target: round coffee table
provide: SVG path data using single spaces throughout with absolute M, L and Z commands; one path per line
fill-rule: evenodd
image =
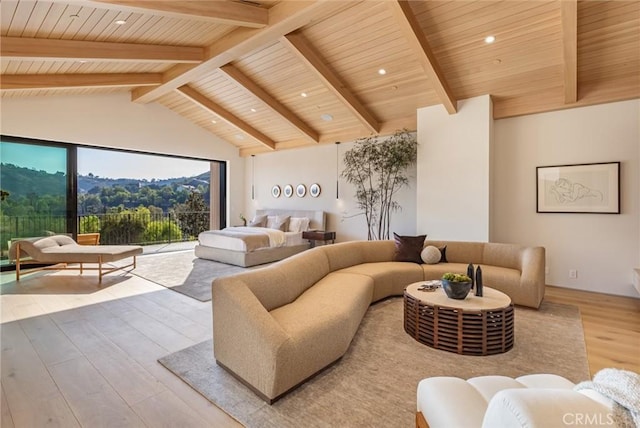
M 404 292 L 404 331 L 419 342 L 436 349 L 467 355 L 490 355 L 503 353 L 511 349 L 514 343 L 514 308 L 510 298 L 500 291 L 487 287 L 483 287 L 483 297 L 476 297 L 472 292 L 463 300 L 452 299 L 447 297 L 442 287 L 430 292 L 417 289 L 426 283 L 423 281 L 407 285 Z

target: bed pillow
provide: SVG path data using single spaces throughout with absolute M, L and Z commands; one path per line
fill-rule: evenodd
M 267 216 L 267 226 L 265 227 L 283 231 L 287 231 L 289 224 L 290 216 L 285 216 L 280 215 L 276 216 Z
M 291 217 L 289 223 L 289 232 L 302 232 L 308 230 L 310 219 L 306 217 Z
M 266 227 L 267 223 L 267 216 L 265 215 L 257 215 L 249 222 L 248 226 L 251 227 Z
M 401 236 L 394 233 L 395 247 L 394 261 L 410 262 L 422 264 L 421 252 L 423 248 L 426 235 L 414 236 Z

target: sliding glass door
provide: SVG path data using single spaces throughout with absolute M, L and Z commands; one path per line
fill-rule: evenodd
M 72 209 L 75 199 L 71 190 L 70 165 L 76 163 L 73 159 L 74 148 L 52 145 L 24 143 L 17 139 L 3 137 L 0 141 L 0 226 L 2 261 L 6 264 L 8 247 L 13 239 L 18 238 L 45 236 L 58 233 L 68 233 L 75 230 L 75 216 Z
M 18 238 L 33 238 L 65 233 L 76 238 L 78 234 L 100 234 L 100 244 L 156 244 L 196 240 L 199 233 L 210 228 L 210 220 L 214 219 L 215 227 L 225 224 L 225 202 L 226 170 L 224 162 L 144 153 L 113 149 L 100 149 L 68 144 L 0 135 L 0 265 L 4 270 L 13 268 L 8 262 L 8 250 L 12 241 Z
M 77 153 L 78 177 L 78 211 L 80 233 L 100 233 L 100 242 L 106 244 L 138 244 L 145 245 L 196 240 L 199 233 L 210 228 L 210 187 L 211 167 L 209 161 L 94 148 L 79 147 Z

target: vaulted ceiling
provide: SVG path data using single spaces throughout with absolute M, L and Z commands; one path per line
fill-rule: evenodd
M 317 1 L 191 1 L 143 0 L 1 1 L 0 6 L 1 97 L 43 97 L 56 95 L 130 92 L 131 103 L 159 103 L 239 148 L 242 155 L 352 139 L 373 134 L 386 134 L 401 128 L 416 129 L 416 109 L 439 104 L 451 114 L 455 114 L 458 100 L 490 93 L 494 102 L 494 119 L 640 97 L 640 1 L 582 1 L 570 0 L 494 1 L 448 0 L 424 1 L 331 0 Z M 486 36 L 496 37 L 494 43 L 485 43 Z

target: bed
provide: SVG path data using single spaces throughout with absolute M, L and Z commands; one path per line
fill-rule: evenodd
M 198 244 L 195 248 L 195 255 L 201 258 L 244 267 L 248 267 L 278 261 L 303 251 L 309 248 L 309 242 L 302 238 L 302 231 L 307 230 L 325 230 L 326 215 L 324 211 L 302 210 L 265 209 L 256 211 L 256 217 L 265 216 L 272 222 L 277 217 L 289 217 L 295 230 L 280 231 L 266 227 L 229 227 L 220 231 L 214 230 L 199 233 Z M 298 220 L 306 218 L 310 219 L 308 223 Z

